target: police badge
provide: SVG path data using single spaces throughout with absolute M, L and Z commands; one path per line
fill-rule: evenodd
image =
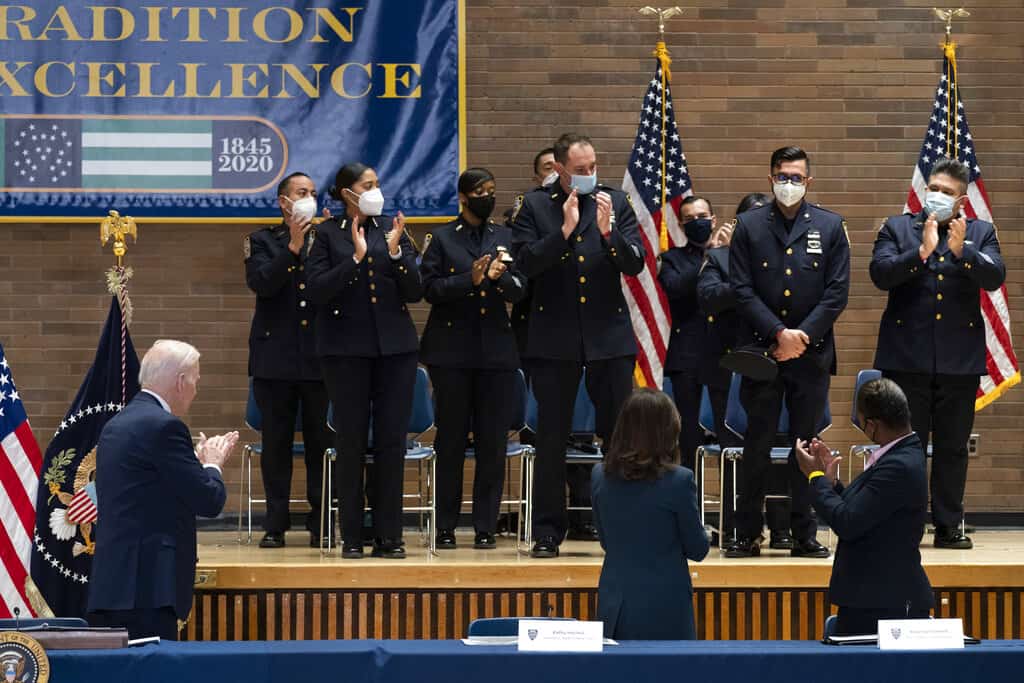
M 50 672 L 50 665 L 45 650 L 38 641 L 24 633 L 17 631 L 0 632 L 0 670 L 2 674 L 4 683 L 48 683 Z

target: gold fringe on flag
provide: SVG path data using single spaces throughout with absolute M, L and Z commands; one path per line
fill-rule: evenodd
M 653 54 L 659 61 L 661 76 L 662 107 L 661 116 L 661 161 L 662 165 L 661 172 L 661 217 L 659 229 L 659 252 L 664 254 L 669 248 L 669 239 L 665 212 L 670 209 L 666 205 L 667 197 L 666 153 L 667 127 L 667 93 L 671 78 L 670 66 L 672 61 L 664 40 L 658 40 Z

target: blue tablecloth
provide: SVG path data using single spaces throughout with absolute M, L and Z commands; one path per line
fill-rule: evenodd
M 828 646 L 810 641 L 631 642 L 606 647 L 603 653 L 518 653 L 514 646 L 468 646 L 456 641 L 296 641 L 286 642 L 167 643 L 124 650 L 50 652 L 53 683 L 115 681 L 119 683 L 210 682 L 278 683 L 284 681 L 314 681 L 410 683 L 443 682 L 530 683 L 584 681 L 588 683 L 616 683 L 640 681 L 679 681 L 755 683 L 791 683 L 820 680 L 829 683 L 868 683 L 874 681 L 921 681 L 926 683 L 1019 680 L 1024 667 L 1024 641 L 988 641 L 961 651 L 885 653 L 872 646 Z

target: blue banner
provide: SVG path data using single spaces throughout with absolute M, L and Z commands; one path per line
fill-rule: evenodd
M 456 182 L 464 152 L 461 83 L 463 0 L 258 0 L 242 3 L 232 0 L 121 0 L 115 4 L 25 0 L 0 7 L 0 217 L 101 217 L 111 208 L 135 217 L 250 219 L 279 216 L 276 185 L 286 174 L 301 170 L 313 178 L 324 199 L 341 164 L 357 160 L 377 168 L 386 200 L 385 211 L 423 217 L 455 216 L 458 212 Z

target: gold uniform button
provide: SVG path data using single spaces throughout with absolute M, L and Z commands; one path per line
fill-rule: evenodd
M 787 248 L 786 253 L 788 255 L 792 255 L 793 253 L 793 249 L 791 248 Z
M 617 255 L 617 252 L 615 248 L 611 248 L 610 251 L 611 256 L 613 256 L 613 257 Z
M 710 322 L 714 322 L 714 316 L 712 315 L 708 315 L 707 317 L 707 321 Z
M 453 267 L 451 267 L 450 270 L 451 273 L 455 273 L 455 268 Z
M 791 295 L 791 291 L 788 289 L 787 288 L 784 292 L 784 296 L 786 297 L 790 297 Z
M 305 300 L 301 300 L 299 303 L 299 306 L 303 308 L 304 308 L 307 306 L 307 302 Z
M 486 308 L 480 308 L 480 313 L 481 315 L 485 315 L 486 313 Z
M 792 275 L 792 271 L 790 268 L 786 268 L 785 272 L 787 276 L 788 276 Z
M 579 299 L 579 300 L 581 304 L 585 304 L 586 302 L 586 298 L 585 296 L 581 296 Z
M 675 328 L 675 332 L 678 333 L 682 332 L 681 331 L 681 329 L 679 328 Z
M 371 277 L 375 276 L 374 275 L 374 272 L 371 268 L 368 272 L 368 276 Z
M 582 236 L 578 235 L 577 234 L 576 241 L 578 242 L 582 242 Z
M 308 322 L 306 319 L 302 319 L 300 323 L 302 327 L 308 326 Z
M 937 299 L 938 301 L 942 301 L 943 299 L 943 295 L 940 293 L 937 294 Z
M 294 271 L 294 266 L 289 266 L 287 270 L 287 272 L 291 273 L 292 272 Z
M 579 277 L 579 281 L 581 284 L 585 284 L 586 282 L 586 278 L 585 276 L 581 276 Z
M 941 281 L 944 280 L 944 276 L 943 274 L 939 274 L 937 279 Z
M 766 261 L 764 261 L 762 265 L 763 265 L 763 268 L 768 268 L 768 262 Z
M 813 267 L 816 268 L 818 268 L 818 264 L 819 265 L 817 261 L 814 261 L 813 263 Z
M 300 265 L 298 268 L 299 271 L 304 271 L 304 266 Z
M 897 320 L 897 325 L 902 325 L 902 320 L 900 319 Z
M 942 319 L 942 315 L 941 313 L 937 313 L 935 317 L 936 320 L 940 320 Z
M 448 321 L 447 324 L 448 327 L 452 327 L 452 322 L 450 321 Z
M 969 322 L 969 327 L 973 328 L 974 327 L 974 323 L 973 322 Z
M 788 310 L 784 309 L 781 310 L 781 315 L 784 317 L 788 315 Z
M 578 261 L 580 262 L 584 262 L 585 260 L 585 256 L 581 255 L 578 256 Z
M 375 290 L 375 285 L 374 283 L 370 283 L 369 286 L 370 290 Z
M 940 256 L 938 260 L 941 262 L 944 262 L 944 256 Z
M 481 291 L 480 293 L 480 297 L 486 297 L 487 293 L 486 291 Z
M 304 290 L 306 287 L 305 283 L 301 283 L 297 286 L 300 290 Z
M 337 309 L 334 310 L 334 315 L 337 316 L 340 314 L 340 311 Z
M 371 299 L 371 303 L 377 303 L 377 298 L 374 296 L 372 296 Z
M 368 255 L 366 259 L 369 264 L 372 264 L 373 262 L 373 257 Z

